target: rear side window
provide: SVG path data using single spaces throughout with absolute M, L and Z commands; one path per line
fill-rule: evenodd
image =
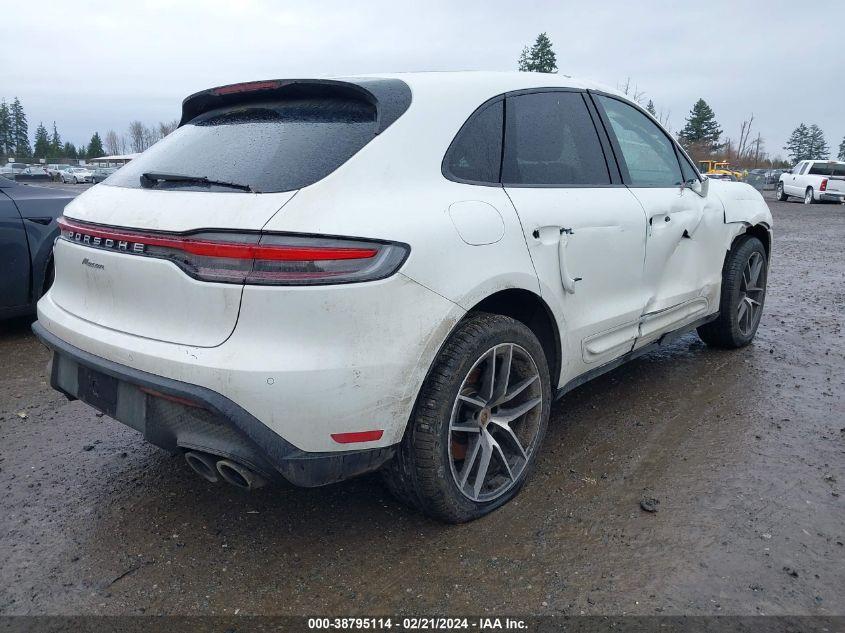
M 448 149 L 444 162 L 444 175 L 455 180 L 489 184 L 498 183 L 500 178 L 503 121 L 503 102 L 500 100 L 489 105 L 474 114 L 464 125 Z
M 506 109 L 505 143 L 502 182 L 512 185 L 540 185 L 553 186 L 610 184 L 610 177 L 596 130 L 580 92 L 541 92 L 507 98 Z
M 825 162 L 812 163 L 809 172 L 810 175 L 837 176 L 841 176 L 845 175 L 845 163 Z
M 248 186 L 255 192 L 275 192 L 295 190 L 317 182 L 339 167 L 371 140 L 376 132 L 376 107 L 360 101 L 334 98 L 289 100 L 280 102 L 254 102 L 204 113 L 182 126 L 104 181 L 107 185 L 140 188 L 143 173 L 177 174 Z M 156 189 L 171 188 L 238 192 L 235 188 L 191 182 L 158 181 Z
M 652 120 L 632 106 L 619 100 L 599 95 L 598 99 L 606 113 L 618 142 L 628 170 L 632 187 L 667 187 L 680 185 L 682 181 L 680 166 L 672 142 L 667 136 Z

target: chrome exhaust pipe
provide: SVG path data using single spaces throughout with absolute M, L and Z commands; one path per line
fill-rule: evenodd
M 194 451 L 189 451 L 184 454 L 186 462 L 198 475 L 210 482 L 214 483 L 218 481 L 218 473 L 216 467 L 216 458 L 208 454 Z
M 261 487 L 266 484 L 266 480 L 260 475 L 246 466 L 227 459 L 223 459 L 216 462 L 216 469 L 220 476 L 224 481 L 242 489 L 253 490 Z

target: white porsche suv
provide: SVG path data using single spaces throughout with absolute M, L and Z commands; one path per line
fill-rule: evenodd
M 453 523 L 477 518 L 509 501 L 524 483 L 542 443 L 552 401 L 581 383 L 696 328 L 706 343 L 729 348 L 747 345 L 756 333 L 765 297 L 773 218 L 760 195 L 746 184 L 707 180 L 654 118 L 612 90 L 561 75 L 518 73 L 433 73 L 317 80 L 258 81 L 209 89 L 184 99 L 179 129 L 67 206 L 55 248 L 55 283 L 39 304 L 35 332 L 53 351 L 51 385 L 140 431 L 149 442 L 183 455 L 200 476 L 249 488 L 280 478 L 301 486 L 319 486 L 380 468 L 395 495 L 428 514 Z

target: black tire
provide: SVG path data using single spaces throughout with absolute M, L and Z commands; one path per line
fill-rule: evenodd
M 813 187 L 808 187 L 805 192 L 804 200 L 804 204 L 810 205 L 815 203 L 814 192 Z
M 788 196 L 784 192 L 783 183 L 779 182 L 776 187 L 776 197 L 777 201 L 783 202 L 788 200 Z
M 749 344 L 753 339 L 758 328 L 764 304 L 767 283 L 768 261 L 763 243 L 755 237 L 745 236 L 737 240 L 727 255 L 723 267 L 719 317 L 697 329 L 699 337 L 710 346 L 728 349 L 740 348 Z M 762 258 L 763 265 L 757 283 L 763 291 L 754 295 L 759 304 L 759 308 L 748 327 L 743 327 L 739 314 L 741 302 L 748 293 L 743 292 L 744 283 L 743 276 L 753 257 L 756 262 L 758 257 Z
M 524 324 L 509 317 L 478 312 L 466 318 L 447 339 L 423 384 L 403 439 L 394 458 L 382 469 L 383 479 L 395 497 L 429 516 L 450 523 L 460 523 L 476 519 L 502 506 L 517 494 L 529 475 L 546 431 L 551 401 L 551 391 L 548 366 L 543 349 L 533 332 Z M 532 442 L 521 472 L 501 495 L 488 501 L 474 501 L 462 493 L 453 475 L 450 421 L 458 394 L 468 375 L 491 348 L 506 343 L 513 343 L 533 359 L 540 381 L 539 392 L 542 396 Z

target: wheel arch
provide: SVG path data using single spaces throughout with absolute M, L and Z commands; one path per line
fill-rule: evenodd
M 466 316 L 481 312 L 507 316 L 523 323 L 534 333 L 546 354 L 552 384 L 556 385 L 560 375 L 562 358 L 560 333 L 550 307 L 541 297 L 532 291 L 520 288 L 510 288 L 495 292 L 481 300 L 467 311 Z
M 762 223 L 759 223 L 754 225 L 748 226 L 744 232 L 734 238 L 731 248 L 735 245 L 737 240 L 744 236 L 752 236 L 758 238 L 762 243 L 766 252 L 767 259 L 771 257 L 772 235 L 771 229 L 766 225 Z

